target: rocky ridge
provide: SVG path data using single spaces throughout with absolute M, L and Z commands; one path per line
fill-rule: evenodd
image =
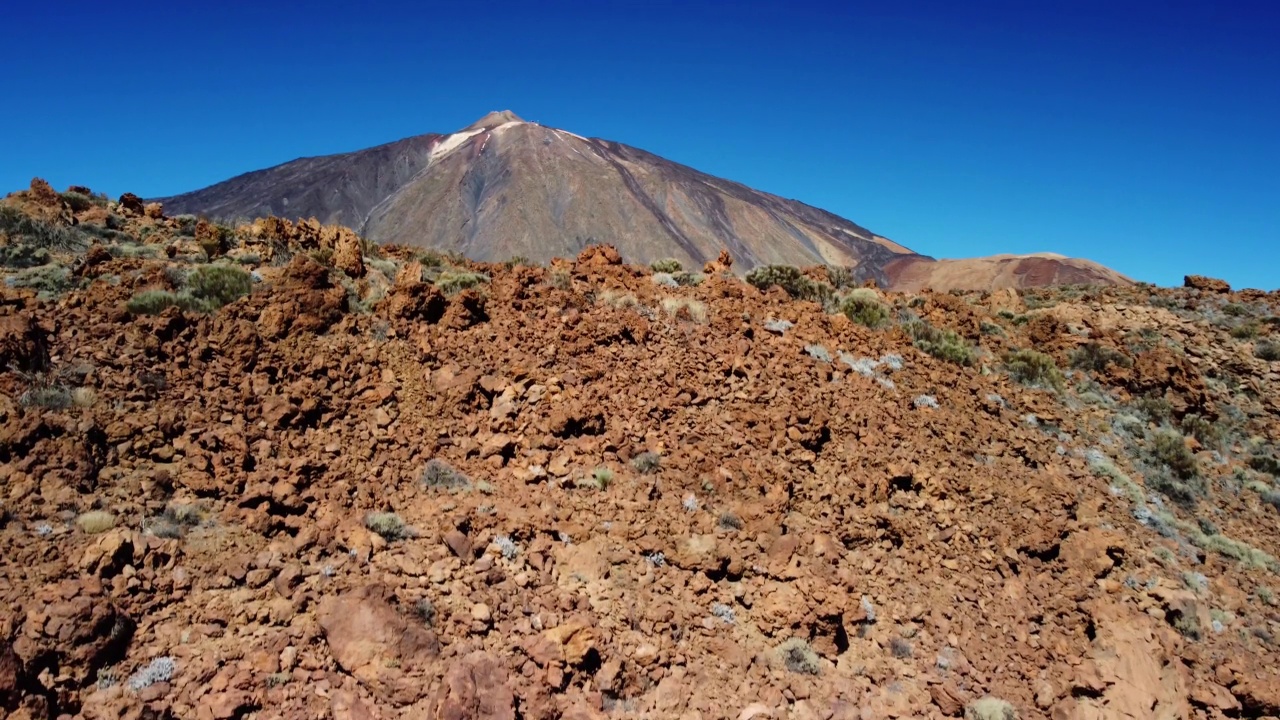
M 0 298 L 0 470 L 6 551 L 0 559 L 0 706 L 13 717 L 382 718 L 763 718 L 1000 717 L 1006 707 L 1019 718 L 1274 717 L 1280 714 L 1280 615 L 1274 594 L 1280 541 L 1277 297 L 1192 277 L 1185 289 L 1080 286 L 1020 293 L 842 292 L 889 314 L 840 312 L 735 278 L 728 253 L 687 277 L 624 264 L 615 248 L 595 245 L 547 267 L 477 263 L 405 247 L 373 247 L 345 228 L 270 219 L 236 228 L 173 218 L 129 195 L 117 202 L 37 184 L 0 204 L 6 281 Z M 253 284 L 216 310 L 140 304 L 145 292 L 197 293 L 201 268 L 238 268 Z

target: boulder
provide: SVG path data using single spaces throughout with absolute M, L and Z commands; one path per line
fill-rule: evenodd
M 1225 280 L 1198 275 L 1186 275 L 1184 278 L 1184 287 L 1215 293 L 1229 293 L 1231 290 L 1230 286 Z

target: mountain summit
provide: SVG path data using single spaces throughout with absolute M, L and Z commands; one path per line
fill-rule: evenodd
M 474 123 L 464 128 L 462 132 L 491 128 L 512 122 L 526 122 L 510 110 L 503 110 L 501 111 L 492 111 Z
M 200 214 L 224 219 L 274 216 L 348 225 L 376 242 L 422 246 L 458 252 L 477 260 L 500 261 L 519 255 L 538 262 L 576 254 L 591 242 L 614 244 L 626 260 L 642 264 L 669 257 L 696 268 L 727 250 L 740 273 L 765 264 L 844 266 L 860 280 L 872 279 L 889 288 L 901 282 L 916 286 L 981 288 L 1083 282 L 1124 283 L 1128 279 L 1090 262 L 1037 256 L 955 261 L 935 261 L 829 212 L 715 177 L 629 146 L 524 121 L 510 110 L 494 111 L 455 133 L 422 135 L 355 152 L 297 160 L 247 174 L 189 193 L 160 199 L 169 214 Z

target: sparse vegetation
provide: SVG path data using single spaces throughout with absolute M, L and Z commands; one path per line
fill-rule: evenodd
M 1259 324 L 1254 322 L 1246 322 L 1231 328 L 1228 333 L 1234 338 L 1244 340 L 1253 339 L 1259 336 L 1261 332 L 1261 328 Z
M 309 250 L 306 254 L 319 264 L 327 268 L 333 268 L 333 250 L 329 248 L 318 248 L 320 249 Z
M 578 488 L 594 489 L 602 491 L 607 489 L 612 483 L 615 476 L 612 470 L 603 466 L 594 469 L 589 477 L 579 477 L 575 483 Z
M 55 263 L 27 268 L 7 277 L 6 282 L 10 287 L 21 288 L 29 288 L 35 290 L 38 296 L 46 299 L 55 298 L 74 287 L 76 283 L 69 268 Z
M 608 289 L 600 292 L 597 296 L 597 300 L 607 306 L 620 309 L 624 309 L 638 307 L 640 304 L 639 300 L 632 294 L 621 290 L 613 289 Z
M 714 603 L 711 608 L 711 614 L 720 619 L 727 624 L 736 624 L 736 614 L 731 606 L 721 603 Z
M 631 462 L 633 468 L 638 472 L 642 474 L 651 474 L 658 471 L 661 466 L 661 456 L 657 453 L 650 451 L 645 451 L 633 458 Z
M 777 649 L 777 653 L 788 670 L 795 673 L 813 675 L 819 675 L 821 667 L 819 657 L 809 644 L 801 638 L 791 638 L 780 645 Z
M 24 244 L 52 251 L 69 252 L 78 252 L 88 248 L 88 242 L 83 233 L 74 228 L 58 225 L 32 217 L 11 206 L 0 206 L 0 234 L 7 237 L 11 246 Z
M 652 282 L 660 287 L 673 288 L 680 287 L 673 274 L 659 272 L 653 274 L 651 277 Z
M 375 257 L 364 257 L 363 261 L 367 268 L 370 268 L 380 273 L 390 281 L 394 281 L 398 273 L 400 266 L 396 261 L 388 259 Z M 253 258 L 253 263 L 248 263 L 242 256 L 241 260 L 242 264 L 258 264 L 262 261 L 255 255 L 253 256 L 244 256 Z
M 106 246 L 108 251 L 113 257 L 128 258 L 156 259 L 162 256 L 162 248 L 156 245 L 150 245 L 127 242 L 125 243 L 113 244 Z
M 199 505 L 192 503 L 175 503 L 168 504 L 160 516 L 149 519 L 143 523 L 144 530 L 157 537 L 175 539 L 183 537 L 189 529 L 199 526 L 203 520 L 203 513 Z
M 827 277 L 827 281 L 834 289 L 839 290 L 853 286 L 855 282 L 852 270 L 843 266 L 825 265 L 824 270 Z
M 1265 552 L 1248 544 L 1220 534 L 1210 534 L 1192 531 L 1188 533 L 1190 539 L 1193 544 L 1208 552 L 1213 552 L 1232 559 L 1246 567 L 1280 569 L 1276 558 Z
M 705 324 L 708 318 L 707 307 L 703 302 L 689 298 L 675 297 L 662 298 L 661 305 L 664 312 L 673 318 L 690 320 L 699 324 Z
M 1189 589 L 1199 594 L 1203 593 L 1208 587 L 1208 579 L 1204 574 L 1190 571 L 1184 571 L 1182 577 L 1184 585 Z
M 1272 489 L 1266 489 L 1259 493 L 1260 500 L 1264 503 L 1280 510 L 1280 490 Z
M 1254 350 L 1255 357 L 1269 362 L 1280 361 L 1280 343 L 1268 340 L 1262 340 L 1255 343 Z
M 1132 361 L 1124 354 L 1112 348 L 1093 342 L 1089 342 L 1069 352 L 1069 360 L 1072 368 L 1100 373 L 1105 373 L 1111 365 L 1128 368 L 1132 365 Z
M 673 258 L 665 258 L 653 262 L 650 266 L 655 273 L 664 273 L 670 275 L 681 272 L 683 269 L 682 263 L 678 260 Z
M 804 350 L 809 356 L 820 362 L 829 363 L 833 360 L 830 353 L 824 346 L 815 344 L 805 346 Z
M 178 224 L 177 233 L 179 236 L 194 237 L 196 228 L 199 220 L 195 215 L 187 214 L 182 214 L 173 218 Z
M 444 268 L 449 262 L 447 256 L 438 251 L 429 249 L 415 252 L 412 258 L 420 263 L 424 268 Z
M 987 696 L 970 702 L 965 708 L 964 713 L 965 720 L 1017 720 L 1017 714 L 1012 705 L 1003 699 Z
M 937 329 L 923 320 L 912 320 L 902 325 L 903 329 L 916 347 L 930 355 L 942 360 L 964 366 L 972 365 L 974 358 L 974 349 L 953 331 Z
M 1117 565 L 1102 586 L 1140 615 L 1165 591 L 1198 594 L 1200 624 L 1155 601 L 1169 628 L 1214 641 L 1200 652 L 1272 652 L 1250 633 L 1275 613 L 1265 583 L 1280 551 L 1266 531 L 1280 516 L 1277 447 L 1273 367 L 1249 356 L 1255 344 L 1227 340 L 1226 331 L 1248 320 L 1260 339 L 1280 337 L 1274 297 L 1244 292 L 1255 315 L 1207 316 L 1223 299 L 1207 292 L 1196 299 L 1199 317 L 1152 311 L 1132 301 L 1130 286 L 1099 288 L 1092 304 L 1062 305 L 1056 324 L 1035 313 L 1027 330 L 991 307 L 1017 301 L 1017 294 L 924 292 L 914 313 L 908 295 L 853 286 L 850 270 L 835 267 L 796 282 L 841 288 L 837 311 L 871 332 L 770 289 L 766 301 L 725 274 L 696 289 L 680 264 L 637 268 L 556 264 L 496 274 L 492 323 L 454 324 L 458 298 L 442 320 L 438 290 L 415 284 L 365 317 L 346 316 L 326 330 L 292 329 L 270 317 L 302 293 L 294 270 L 261 269 L 248 298 L 218 319 L 176 314 L 204 310 L 192 278 L 239 268 L 253 239 L 202 270 L 181 258 L 195 243 L 171 238 L 174 224 L 128 213 L 127 225 L 158 227 L 151 245 L 103 244 L 114 256 L 140 258 L 82 270 L 84 290 L 55 305 L 12 292 L 14 341 L 1 349 L 16 364 L 41 349 L 50 398 L 28 391 L 10 370 L 7 401 L 21 436 L 10 443 L 15 487 L 4 500 L 19 517 L 5 532 L 24 556 L 56 560 L 74 575 L 86 547 L 133 535 L 136 576 L 102 579 L 173 589 L 171 643 L 148 634 L 116 658 L 119 685 L 159 649 L 201 658 L 219 646 L 196 631 L 190 644 L 172 634 L 207 620 L 198 604 L 211 588 L 249 603 L 223 630 L 244 635 L 244 622 L 298 623 L 281 597 L 321 597 L 408 572 L 386 600 L 411 625 L 433 627 L 443 644 L 489 632 L 485 648 L 506 658 L 501 632 L 516 622 L 530 638 L 580 617 L 601 578 L 623 589 L 652 587 L 693 612 L 666 623 L 617 603 L 596 620 L 654 648 L 683 647 L 689 667 L 715 659 L 698 637 L 755 642 L 774 675 L 766 700 L 791 687 L 830 700 L 833 686 L 865 671 L 875 682 L 912 669 L 956 681 L 964 699 L 940 703 L 952 716 L 985 691 L 1003 692 L 1030 715 L 1051 708 L 1036 677 L 1017 689 L 993 673 L 965 676 L 961 647 L 926 627 L 891 589 L 911 580 L 912 566 L 884 561 L 931 543 L 938 556 L 926 569 L 949 598 L 990 580 L 938 568 L 974 566 L 973 522 L 1012 534 L 1008 561 L 1057 570 L 1055 583 L 1074 598 L 1098 592 L 1086 558 L 1016 541 L 1052 515 L 1070 526 L 1077 507 L 1106 529 L 1105 548 Z M 799 571 L 814 598 L 845 594 L 842 615 L 773 623 L 786 595 L 763 599 L 753 588 Z M 334 662 L 321 643 L 293 642 L 287 661 L 255 674 L 263 697 L 296 696 L 309 669 Z M 367 298 L 408 267 L 367 255 L 365 280 L 326 278 Z M 962 709 L 973 720 L 1011 720 L 1013 705 L 987 696 Z M 592 672 L 630 640 L 604 633 L 597 655 L 564 672 Z M 1137 372 L 1128 344 L 1146 317 L 1156 338 Z M 460 269 L 442 257 L 420 276 L 443 288 Z M 963 602 L 953 607 L 957 627 L 981 623 L 982 608 Z M 1005 502 L 1027 472 L 1036 476 L 1027 503 Z M 1018 600 L 979 591 L 1001 618 Z M 903 349 L 908 342 L 939 359 L 975 369 L 950 368 Z M 205 521 L 196 505 L 161 507 L 170 497 L 201 498 Z M 884 582 L 845 587 L 868 567 Z M 125 299 L 131 312 L 168 317 L 119 322 Z M 585 598 L 548 594 L 548 577 Z M 618 323 L 645 325 L 642 335 L 618 337 Z M 933 502 L 938 524 L 910 519 Z M 1027 391 L 1001 372 L 1003 361 L 1014 380 L 1062 392 Z M 1028 649 L 1032 669 L 1054 649 Z M 524 614 L 503 592 L 529 595 Z M 732 686 L 715 686 L 714 696 L 733 703 Z M 1203 665 L 1187 664 L 1193 683 L 1205 678 Z M 183 664 L 179 680 L 195 682 L 196 667 Z M 211 276 L 201 290 L 225 302 Z M 412 249 L 388 247 L 388 257 L 408 258 Z M 875 609 L 862 591 L 881 597 L 879 626 Z M 313 606 L 302 619 L 323 631 Z M 324 310 L 342 294 L 326 286 Z M 644 690 L 619 680 L 618 695 Z M 401 312 L 429 299 L 432 311 Z M 263 333 L 249 327 L 263 309 Z M 378 404 L 398 418 L 387 427 Z M 542 284 L 561 277 L 565 293 Z
M 614 472 L 609 468 L 601 466 L 594 469 L 592 473 L 592 477 L 597 486 L 602 490 L 607 489 L 613 481 L 615 476 Z
M 778 319 L 768 319 L 763 323 L 763 327 L 768 331 L 781 335 L 794 326 L 791 321 Z
M 115 526 L 116 520 L 115 516 L 109 512 L 101 511 L 90 511 L 82 514 L 77 517 L 75 523 L 78 528 L 86 534 L 93 535 L 101 533 L 111 529 Z
M 1012 378 L 1026 385 L 1056 390 L 1062 390 L 1065 380 L 1051 356 L 1029 349 L 1020 349 L 1009 354 L 1005 359 L 1006 368 Z
M 561 290 L 571 290 L 573 283 L 571 274 L 566 270 L 557 268 L 552 270 L 548 275 L 547 284 L 551 287 Z
M 1099 450 L 1091 449 L 1086 454 L 1086 459 L 1093 470 L 1111 481 L 1110 489 L 1113 495 L 1122 495 L 1126 497 L 1136 506 L 1140 506 L 1146 501 L 1142 488 L 1138 485 L 1109 458 Z
M 184 311 L 210 313 L 251 292 L 254 279 L 249 273 L 233 265 L 219 263 L 199 266 L 188 273 L 174 278 L 183 288 L 177 292 L 155 289 L 141 291 L 126 303 L 127 310 L 135 314 L 158 314 L 170 307 L 177 307 Z
M 1192 505 L 1203 494 L 1204 488 L 1203 482 L 1199 477 L 1198 464 L 1193 454 L 1186 446 L 1185 438 L 1175 431 L 1166 429 L 1156 433 L 1151 441 L 1150 452 L 1154 466 L 1147 476 L 1147 486 L 1182 505 Z
M 1164 431 L 1156 434 L 1153 443 L 1153 452 L 1159 461 L 1174 471 L 1179 477 L 1188 478 L 1193 477 L 1197 471 L 1197 464 L 1193 454 L 1187 447 L 1184 436 L 1172 431 Z
M 851 291 L 840 300 L 839 305 L 840 312 L 853 321 L 869 328 L 876 329 L 886 326 L 890 323 L 890 314 L 888 308 L 881 302 L 877 293 L 873 290 L 865 288 L 858 288 Z
M 1273 455 L 1265 452 L 1256 452 L 1247 459 L 1248 466 L 1255 471 L 1267 474 L 1280 479 L 1280 459 Z
M 60 194 L 62 200 L 66 203 L 73 213 L 80 213 L 100 205 L 105 206 L 105 203 L 93 196 L 74 191 L 67 191 Z
M 744 280 L 763 292 L 776 285 L 784 290 L 794 299 L 817 302 L 826 309 L 835 304 L 835 291 L 831 286 L 808 278 L 796 267 L 783 265 L 766 265 L 754 269 L 746 275 Z
M 928 395 L 918 395 L 913 401 L 913 406 L 918 409 L 937 409 L 939 404 L 935 397 Z
M 413 536 L 413 532 L 397 514 L 389 512 L 371 512 L 365 516 L 365 525 L 368 529 L 390 542 L 405 539 Z
M 126 303 L 126 307 L 130 313 L 137 315 L 154 315 L 159 314 L 168 308 L 176 306 L 180 307 L 184 306 L 176 294 L 168 291 L 152 289 L 142 291 L 133 297 Z
M 176 671 L 176 664 L 173 658 L 165 656 L 154 659 L 146 666 L 142 668 L 129 678 L 127 685 L 129 689 L 135 692 L 139 692 L 151 686 L 161 682 L 166 682 L 171 679 Z
M 734 513 L 729 511 L 725 511 L 720 514 L 718 518 L 718 526 L 723 529 L 732 530 L 741 530 L 744 526 L 742 519 Z
M 0 246 L 0 266 L 19 269 L 35 267 L 50 264 L 53 260 L 52 256 L 47 249 L 25 244 Z
M 40 408 L 54 410 L 64 410 L 73 406 L 74 402 L 71 388 L 66 385 L 61 374 L 52 370 L 18 374 L 26 382 L 27 387 L 18 398 L 19 406 L 30 408 Z
M 470 479 L 447 463 L 438 459 L 431 459 L 425 465 L 419 481 L 429 489 L 454 491 L 471 489 L 472 485 Z
M 435 279 L 434 283 L 445 295 L 453 295 L 464 290 L 486 284 L 490 281 L 490 277 L 481 273 L 459 270 L 445 270 Z
M 1195 437 L 1201 444 L 1207 447 L 1215 447 L 1221 445 L 1223 438 L 1223 431 L 1222 424 L 1213 422 L 1195 413 L 1190 413 L 1183 417 L 1180 423 L 1180 427 L 1185 434 Z
M 415 604 L 415 612 L 425 626 L 430 627 L 434 625 L 437 615 L 436 609 L 430 599 L 425 597 L 418 600 Z
M 500 535 L 494 538 L 493 544 L 499 551 L 503 558 L 510 560 L 515 558 L 519 552 L 519 548 L 509 535 Z
M 186 290 L 197 302 L 197 309 L 206 312 L 212 312 L 251 292 L 253 283 L 252 276 L 241 268 L 225 264 L 212 264 L 196 268 L 186 277 Z
M 1182 635 L 1187 638 L 1194 641 L 1200 640 L 1202 636 L 1202 632 L 1198 618 L 1195 614 L 1190 614 L 1177 611 L 1170 611 L 1167 618 L 1175 629 Z

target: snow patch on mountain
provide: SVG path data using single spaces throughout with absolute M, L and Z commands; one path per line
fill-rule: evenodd
M 429 162 L 434 162 L 440 158 L 456 149 L 472 137 L 483 132 L 483 128 L 479 129 L 451 134 L 443 139 L 431 149 L 429 157 Z

